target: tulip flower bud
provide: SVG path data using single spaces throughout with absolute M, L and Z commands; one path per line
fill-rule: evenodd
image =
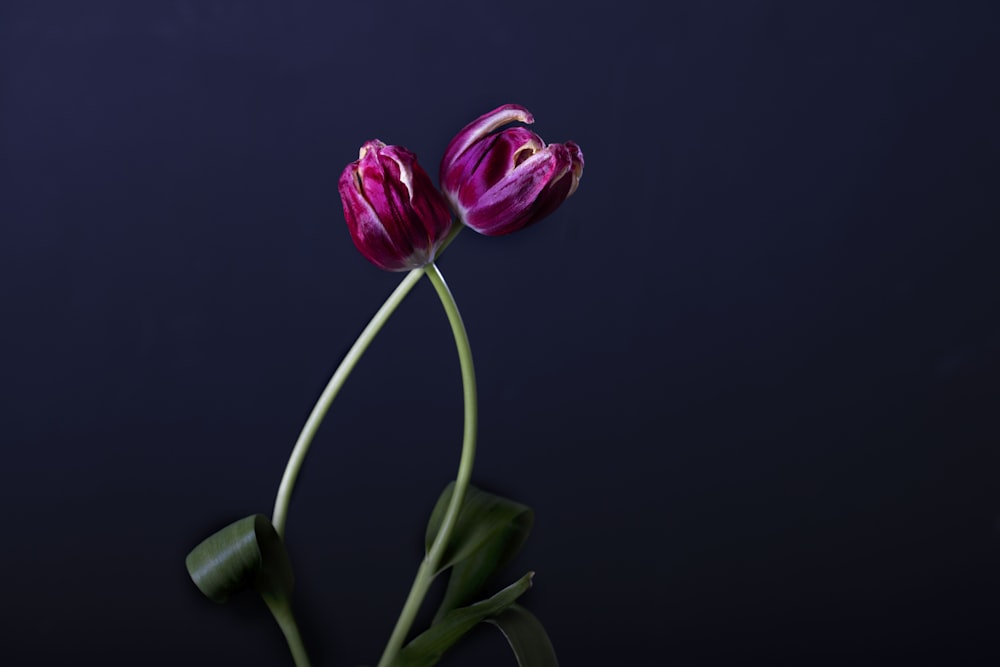
M 441 186 L 455 211 L 466 225 L 485 235 L 503 235 L 519 230 L 540 220 L 552 212 L 575 191 L 581 177 L 584 164 L 581 149 L 573 142 L 546 145 L 538 135 L 524 127 L 510 128 L 494 133 L 497 128 L 515 121 L 531 124 L 534 118 L 526 108 L 512 104 L 507 104 L 485 114 L 464 128 L 449 144 L 441 164 L 440 177 Z
M 390 271 L 404 271 L 422 266 L 433 260 L 439 245 L 449 233 L 452 223 L 447 204 L 418 163 L 415 154 L 400 146 L 389 146 L 378 140 L 371 140 L 360 149 L 359 159 L 346 167 L 339 180 L 338 187 L 343 203 L 344 213 L 352 239 L 361 254 L 377 266 Z

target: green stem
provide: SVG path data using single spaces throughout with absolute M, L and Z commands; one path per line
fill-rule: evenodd
M 336 370 L 316 403 L 303 428 L 289 458 L 279 486 L 272 518 L 272 523 L 280 536 L 284 538 L 290 499 L 299 473 L 314 437 L 330 406 L 355 366 L 381 328 L 424 274 L 425 266 L 410 271 L 384 303 L 361 333 Z M 436 253 L 436 258 L 440 256 L 465 226 L 456 222 Z
M 296 667 L 310 667 L 310 662 L 302 641 L 300 633 L 288 600 L 275 598 L 269 595 L 263 595 L 264 600 L 278 623 L 285 637 L 293 657 Z
M 310 414 L 299 436 L 288 461 L 278 489 L 272 520 L 277 533 L 284 538 L 290 499 L 299 473 L 314 437 L 328 410 L 334 399 L 352 371 L 379 331 L 395 310 L 424 274 L 426 268 L 422 267 L 410 271 L 387 299 L 358 337 L 329 381 Z
M 477 426 L 477 402 L 475 378 L 471 349 L 466 331 L 454 298 L 436 264 L 430 263 L 425 268 L 428 277 L 434 286 L 443 305 L 452 328 L 459 357 L 463 382 L 465 424 L 460 462 L 453 493 L 440 528 L 430 548 L 421 563 L 409 594 L 377 667 L 389 667 L 399 652 L 434 577 L 437 573 L 445 550 L 457 521 L 458 516 L 471 476 L 475 453 Z

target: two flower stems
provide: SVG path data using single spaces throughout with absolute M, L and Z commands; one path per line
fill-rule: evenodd
M 430 548 L 422 561 L 406 601 L 377 667 L 389 667 L 401 648 L 432 581 L 438 572 L 442 557 L 452 534 L 471 476 L 474 460 L 477 429 L 477 398 L 475 378 L 471 349 L 463 322 L 454 299 L 436 264 L 430 263 L 426 268 L 427 275 L 441 299 L 454 335 L 459 357 L 463 383 L 464 405 L 464 430 L 460 462 L 453 493 L 440 528 Z
M 437 266 L 433 263 L 412 270 L 390 295 L 359 336 L 329 381 L 308 418 L 292 451 L 278 490 L 272 520 L 277 533 L 284 539 L 290 500 L 295 483 L 313 439 L 335 397 L 362 356 L 385 323 L 426 272 L 444 307 L 456 341 L 463 383 L 464 407 L 464 428 L 461 456 L 453 494 L 438 533 L 420 565 L 409 594 L 377 667 L 389 667 L 398 654 L 435 575 L 454 528 L 471 476 L 474 461 L 477 427 L 477 399 L 474 368 L 468 337 L 455 300 Z M 268 605 L 284 633 L 297 667 L 308 667 L 309 663 L 288 604 L 276 604 L 268 600 Z M 452 233 L 445 244 L 455 237 Z

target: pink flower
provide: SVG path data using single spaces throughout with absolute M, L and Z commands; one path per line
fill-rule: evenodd
M 360 150 L 359 159 L 346 167 L 339 180 L 338 187 L 343 203 L 344 213 L 352 239 L 361 254 L 377 266 L 390 271 L 401 271 L 420 267 L 433 260 L 439 245 L 450 232 L 452 223 L 447 204 L 418 163 L 415 154 L 400 146 L 388 146 L 377 139 L 364 144 Z
M 515 121 L 531 124 L 534 117 L 523 107 L 508 103 L 483 115 L 464 128 L 449 144 L 441 164 L 440 181 L 446 197 L 464 224 L 485 235 L 502 235 L 519 230 L 540 220 L 552 212 L 575 191 L 581 177 L 584 164 L 581 149 L 573 142 L 546 145 L 538 135 L 524 127 L 515 127 L 496 132 L 497 128 Z

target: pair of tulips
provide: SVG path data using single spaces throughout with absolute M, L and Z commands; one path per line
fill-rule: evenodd
M 433 261 L 439 247 L 452 230 L 452 209 L 461 223 L 484 235 L 497 236 L 523 229 L 550 214 L 577 188 L 584 164 L 582 153 L 576 143 L 546 144 L 537 134 L 521 126 L 496 130 L 515 121 L 531 125 L 533 118 L 525 107 L 507 103 L 471 122 L 452 139 L 442 159 L 439 176 L 442 192 L 437 190 L 411 150 L 372 139 L 361 147 L 359 159 L 345 168 L 338 185 L 350 234 L 359 252 L 374 264 L 389 271 L 412 270 Z

